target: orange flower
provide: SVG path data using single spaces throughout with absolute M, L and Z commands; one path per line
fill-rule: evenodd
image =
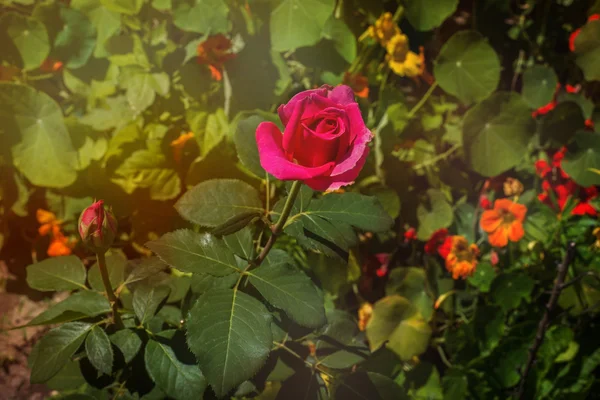
M 63 65 L 64 64 L 60 61 L 48 58 L 46 58 L 40 67 L 40 70 L 44 72 L 56 72 L 62 69 Z
M 350 86 L 357 97 L 363 98 L 367 98 L 369 94 L 368 79 L 363 75 L 358 73 L 356 74 L 352 74 L 345 71 L 343 79 L 343 84 Z
M 47 251 L 48 256 L 53 257 L 69 255 L 72 253 L 72 248 L 74 244 L 65 237 L 61 232 L 56 232 L 58 233 L 54 235 L 53 239 L 48 248 Z
M 176 162 L 179 163 L 181 160 L 182 153 L 186 143 L 195 136 L 193 132 L 189 132 L 180 135 L 179 137 L 171 142 L 170 145 L 173 149 L 173 155 Z
M 508 199 L 497 199 L 494 204 L 494 208 L 483 212 L 480 223 L 481 228 L 488 233 L 488 241 L 492 246 L 503 247 L 508 244 L 508 240 L 516 242 L 524 236 L 523 223 L 527 210 L 526 206 L 515 203 Z
M 445 263 L 447 269 L 452 275 L 453 279 L 465 278 L 472 275 L 475 272 L 477 264 L 477 257 L 479 254 L 479 250 L 476 244 L 469 245 L 467 240 L 462 236 L 452 236 L 452 246 L 450 252 L 446 258 Z
M 60 232 L 60 227 L 61 221 L 57 219 L 55 214 L 49 211 L 41 209 L 36 210 L 36 217 L 39 224 L 42 224 L 38 229 L 38 233 L 42 236 L 46 236 L 51 232 L 56 236 L 56 232 Z
M 198 45 L 197 50 L 198 57 L 197 58 L 198 63 L 202 64 L 206 64 L 209 66 L 213 79 L 218 81 L 222 80 L 222 70 L 225 62 L 235 57 L 235 54 L 230 52 L 232 45 L 231 40 L 221 34 L 210 37 L 206 40 Z

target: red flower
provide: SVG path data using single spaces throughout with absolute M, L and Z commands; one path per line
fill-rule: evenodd
M 557 104 L 556 100 L 552 100 L 552 101 L 544 106 L 543 106 L 532 112 L 532 117 L 535 118 L 539 116 L 540 115 L 544 115 L 551 111 L 555 108 Z
M 440 246 L 444 244 L 444 242 L 448 237 L 448 231 L 445 227 L 434 232 L 430 238 L 426 243 L 424 249 L 426 253 L 431 254 L 435 254 Z M 446 256 L 441 256 L 444 258 Z
M 408 243 L 409 242 L 417 239 L 417 236 L 415 228 L 410 227 L 404 234 L 404 239 L 405 243 Z
M 380 265 L 378 269 L 376 271 L 376 275 L 381 278 L 387 275 L 389 271 L 388 272 L 388 268 L 390 260 L 390 254 L 388 253 L 379 253 L 374 255 Z
M 197 50 L 198 57 L 197 58 L 198 63 L 202 64 L 206 64 L 209 66 L 213 79 L 218 81 L 222 80 L 222 70 L 225 62 L 235 57 L 235 54 L 230 52 L 232 45 L 231 40 L 221 34 L 210 37 L 206 40 L 198 45 Z
M 95 252 L 105 252 L 111 246 L 115 239 L 117 232 L 117 222 L 113 214 L 110 210 L 105 209 L 103 200 L 99 200 L 88 207 L 81 213 L 78 224 L 78 229 L 83 242 Z
M 598 196 L 598 191 L 594 186 L 587 188 L 582 187 L 572 180 L 569 176 L 560 166 L 566 152 L 566 148 L 563 147 L 553 155 L 551 164 L 544 160 L 538 160 L 535 164 L 536 170 L 539 176 L 543 178 L 542 187 L 543 192 L 538 195 L 538 199 L 545 204 L 551 207 L 558 206 L 558 211 L 563 211 L 569 197 L 577 196 L 578 203 L 572 211 L 572 215 L 587 215 L 596 216 L 597 212 L 589 201 Z M 556 204 L 554 204 L 549 193 L 553 193 L 556 200 Z
M 578 29 L 572 32 L 569 38 L 569 48 L 571 52 L 575 52 L 575 41 L 581 30 L 581 28 Z M 590 16 L 589 16 L 587 20 L 587 22 L 595 21 L 600 20 L 600 14 L 594 14 Z
M 565 87 L 567 93 L 571 93 L 575 94 L 579 92 L 581 88 L 581 86 L 579 85 L 574 86 L 567 84 Z
M 48 58 L 46 58 L 41 65 L 40 68 L 41 71 L 50 73 L 51 72 L 56 72 L 61 70 L 64 64 L 60 61 Z
M 479 206 L 483 209 L 490 209 L 491 207 L 491 203 L 487 196 L 485 195 L 481 195 L 479 201 Z

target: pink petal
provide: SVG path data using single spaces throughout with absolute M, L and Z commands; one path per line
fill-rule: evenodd
M 331 191 L 336 190 L 344 186 L 352 184 L 356 180 L 366 161 L 369 153 L 369 148 L 367 147 L 359 160 L 358 160 L 353 168 L 343 173 L 336 176 L 320 176 L 305 181 L 304 183 L 314 190 L 321 191 Z
M 353 90 L 349 86 L 345 85 L 339 85 L 329 92 L 328 97 L 331 100 L 335 103 L 341 105 L 348 105 L 356 102 L 355 101 Z
M 346 154 L 344 159 L 337 163 L 337 164 L 331 173 L 332 176 L 343 174 L 354 168 L 368 150 L 367 144 L 372 138 L 372 134 L 365 125 L 363 121 L 357 104 L 353 104 L 346 108 L 350 123 L 350 151 Z
M 322 87 L 320 88 L 311 90 L 307 90 L 299 93 L 292 97 L 288 103 L 279 107 L 278 112 L 281 122 L 286 126 L 291 116 L 297 103 L 307 97 L 313 94 L 317 96 L 327 98 L 328 87 Z
M 261 166 L 268 172 L 280 180 L 305 180 L 314 178 L 328 173 L 333 167 L 334 163 L 331 162 L 321 166 L 312 168 L 302 166 L 295 164 L 287 159 L 282 146 L 282 139 L 283 135 L 275 124 L 271 122 L 263 122 L 257 127 L 256 134 L 256 139 L 260 158 Z
M 308 101 L 308 98 L 303 98 L 297 102 L 292 114 L 288 122 L 285 126 L 285 130 L 283 136 L 283 148 L 289 159 L 292 159 L 296 149 L 301 149 L 303 145 L 302 142 L 303 138 L 302 132 L 303 128 L 301 122 L 305 107 Z

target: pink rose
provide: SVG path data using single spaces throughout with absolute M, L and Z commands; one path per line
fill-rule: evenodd
M 296 95 L 286 104 L 279 107 L 278 112 L 285 129 L 283 134 L 273 122 L 263 122 L 257 127 L 256 136 L 261 165 L 268 172 L 280 180 L 300 180 L 316 191 L 334 190 L 353 183 L 365 163 L 369 150 L 367 145 L 373 136 L 365 125 L 351 88 L 343 85 L 335 88 L 324 86 L 318 89 L 304 91 Z

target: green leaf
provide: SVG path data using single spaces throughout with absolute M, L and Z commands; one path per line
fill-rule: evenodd
M 113 361 L 113 352 L 110 340 L 104 330 L 97 326 L 94 326 L 89 333 L 85 341 L 86 354 L 91 364 L 101 373 L 108 375 L 110 375 L 112 371 Z
M 551 145 L 561 146 L 567 143 L 575 134 L 579 130 L 584 129 L 585 125 L 585 121 L 580 106 L 574 102 L 568 101 L 560 103 L 546 115 L 542 118 L 540 129 L 540 141 L 545 144 L 549 141 Z
M 76 0 L 71 2 L 71 6 L 85 14 L 89 19 L 97 32 L 97 40 L 93 55 L 97 58 L 103 58 L 109 55 L 105 48 L 106 42 L 114 35 L 120 31 L 121 27 L 121 17 L 118 12 L 109 10 L 109 8 L 102 4 L 102 0 Z
M 50 45 L 47 31 L 43 23 L 35 19 L 11 12 L 3 15 L 0 19 L 0 26 L 5 29 L 8 36 L 13 42 L 21 57 L 24 70 L 30 70 L 38 68 L 47 57 L 50 51 Z
M 85 288 L 86 272 L 84 265 L 78 257 L 71 255 L 50 258 L 27 267 L 27 282 L 30 287 L 37 290 L 44 291 L 72 290 Z
M 357 46 L 356 39 L 353 33 L 349 28 L 344 21 L 336 18 L 332 15 L 328 19 L 323 28 L 323 37 L 333 41 L 336 50 L 348 63 L 352 63 L 356 57 L 357 53 Z
M 155 73 L 146 72 L 142 69 L 134 68 L 125 73 L 122 72 L 121 79 L 122 85 L 126 90 L 126 97 L 132 111 L 136 114 L 141 113 L 153 104 L 157 93 L 163 96 L 167 96 L 170 84 L 169 77 L 165 72 Z
M 212 289 L 228 289 L 233 287 L 240 275 L 235 274 L 231 274 L 223 277 L 218 277 L 210 274 L 194 273 L 191 279 L 191 289 L 194 293 L 201 294 L 206 292 Z
M 31 355 L 31 375 L 30 380 L 32 384 L 39 383 L 44 383 L 58 373 L 67 363 L 84 341 L 88 333 L 93 328 L 91 324 L 79 322 L 71 322 L 63 325 L 48 332 L 35 346 Z
M 506 312 L 519 306 L 522 300 L 530 300 L 530 294 L 534 286 L 534 281 L 528 276 L 523 273 L 510 273 L 498 275 L 492 283 L 490 293 L 494 301 L 494 303 L 498 305 Z
M 462 400 L 467 397 L 468 389 L 468 380 L 466 375 L 461 371 L 457 369 L 451 368 L 445 372 L 444 376 L 442 380 L 443 390 L 445 399 L 451 399 Z
M 201 399 L 206 388 L 206 381 L 197 365 L 191 365 L 185 364 L 178 360 L 176 355 L 171 347 L 157 340 L 150 339 L 147 343 L 144 356 L 146 369 L 152 379 L 161 390 L 171 398 L 178 400 L 192 400 Z
M 433 312 L 433 300 L 425 289 L 428 285 L 426 273 L 424 268 L 412 267 L 403 267 L 394 269 L 390 272 L 389 279 L 386 286 L 386 295 L 391 295 L 395 294 L 403 296 L 411 302 L 419 311 L 425 319 L 429 319 Z
M 108 301 L 103 294 L 91 291 L 81 291 L 73 294 L 61 302 L 52 306 L 38 315 L 26 325 L 30 326 L 51 324 L 68 322 L 73 321 L 87 317 L 95 317 L 104 314 L 109 313 L 111 309 Z
M 191 130 L 195 133 L 200 149 L 200 155 L 204 157 L 213 149 L 219 145 L 225 138 L 229 136 L 229 123 L 223 109 L 219 108 L 215 113 L 208 114 L 205 112 L 197 112 L 187 115 Z
M 141 324 L 144 324 L 154 316 L 162 302 L 166 300 L 170 292 L 169 288 L 165 286 L 154 286 L 142 285 L 137 287 L 133 295 L 133 308 L 135 313 Z
M 228 219 L 236 215 L 249 211 L 264 212 L 257 191 L 251 186 L 244 182 L 236 180 L 215 179 L 203 182 L 195 186 L 181 197 L 174 206 L 183 218 L 198 225 L 209 227 L 214 227 L 219 225 Z
M 101 4 L 109 10 L 112 11 L 128 15 L 135 15 L 139 13 L 145 0 L 100 0 Z
M 259 124 L 267 120 L 275 120 L 275 115 L 273 115 L 272 119 L 266 119 L 259 115 L 252 115 L 239 121 L 234 136 L 234 141 L 236 148 L 238 157 L 243 165 L 256 176 L 260 178 L 264 178 L 266 173 L 261 165 L 256 140 L 256 130 Z
M 336 390 L 332 399 L 339 400 L 408 400 L 409 398 L 402 388 L 398 384 L 388 377 L 375 372 L 357 371 L 344 377 L 340 384 L 336 386 Z
M 484 261 L 477 264 L 476 272 L 470 277 L 466 279 L 472 285 L 479 289 L 481 292 L 485 293 L 489 292 L 491 284 L 494 279 L 496 274 L 492 266 L 489 262 Z
M 254 298 L 242 292 L 226 289 L 220 289 L 207 292 L 196 303 L 190 312 L 187 323 L 187 341 L 190 348 L 195 355 L 204 374 L 218 397 L 222 397 L 230 390 L 239 384 L 253 376 L 265 362 L 272 346 L 272 335 L 270 327 L 272 317 L 263 304 Z
M 87 17 L 82 13 L 73 8 L 63 7 L 60 10 L 60 15 L 63 22 L 63 28 L 57 35 L 54 44 L 54 51 L 56 58 L 62 61 L 66 67 L 73 69 L 79 68 L 85 65 L 93 52 L 96 44 L 96 30 Z
M 320 332 L 319 339 L 316 344 L 316 356 L 318 363 L 328 368 L 341 369 L 349 368 L 367 359 L 369 355 L 369 351 L 364 342 L 364 338 L 360 333 L 356 320 L 349 313 L 339 310 L 334 310 L 327 314 L 327 325 Z
M 218 276 L 225 276 L 235 272 L 240 272 L 234 255 L 221 240 L 208 233 L 200 234 L 188 229 L 182 229 L 163 235 L 160 239 L 146 243 L 146 246 L 154 252 L 166 263 L 184 272 L 208 274 Z
M 127 263 L 127 259 L 122 253 L 116 252 L 112 252 L 106 256 L 106 264 L 108 273 L 112 288 L 115 289 L 124 281 L 125 269 Z M 97 262 L 88 270 L 88 282 L 91 288 L 99 292 L 104 292 L 105 290 L 99 268 Z
M 251 227 L 245 227 L 245 228 L 233 234 L 228 235 L 223 237 L 223 239 L 228 248 L 234 252 L 238 256 L 246 260 L 250 260 L 253 256 L 254 251 L 253 250 L 253 235 Z
M 150 198 L 154 200 L 169 200 L 175 198 L 181 191 L 181 181 L 176 171 L 166 167 L 166 160 L 165 155 L 148 150 L 137 150 L 130 155 L 115 171 L 115 175 L 121 175 L 111 180 L 121 186 L 129 195 L 139 188 L 147 188 L 150 192 Z
M 600 62 L 600 21 L 588 21 L 581 29 L 575 40 L 575 47 L 576 63 L 583 71 L 585 79 L 588 81 L 600 80 L 600 72 L 597 67 Z
M 410 24 L 418 31 L 429 31 L 439 26 L 449 17 L 454 13 L 458 5 L 458 0 L 409 0 L 404 3 L 406 16 Z
M 568 146 L 568 150 L 561 165 L 564 171 L 574 180 L 583 187 L 587 187 L 595 185 L 600 185 L 600 175 L 592 171 L 592 169 L 600 170 L 600 134 L 583 131 L 575 133 L 573 144 Z
M 116 332 L 109 337 L 111 342 L 120 350 L 123 355 L 124 359 L 127 364 L 131 362 L 138 353 L 142 345 L 142 341 L 138 334 L 134 331 L 130 329 L 123 329 Z
M 62 111 L 58 104 L 46 94 L 24 85 L 3 83 L 0 87 L 0 124 L 12 143 L 17 143 L 11 148 L 14 166 L 21 171 L 32 184 L 43 187 L 63 188 L 72 184 L 76 180 L 77 153 L 74 148 L 64 123 Z
M 416 309 L 408 299 L 398 295 L 387 296 L 375 303 L 372 316 L 367 325 L 366 332 L 372 352 L 385 344 L 391 350 L 395 353 L 403 360 L 408 360 L 414 356 L 420 355 L 427 349 L 431 333 L 431 329 L 427 323 L 418 313 Z
M 434 75 L 441 88 L 448 93 L 455 96 L 464 103 L 469 104 L 482 100 L 490 95 L 497 87 L 500 77 L 501 68 L 499 59 L 495 51 L 480 34 L 474 31 L 459 31 L 450 38 L 443 46 L 434 65 Z
M 229 8 L 224 0 L 195 0 L 192 6 L 186 3 L 181 4 L 174 12 L 173 17 L 173 22 L 175 26 L 185 31 L 209 34 L 228 33 L 230 24 L 228 17 Z
M 533 67 L 529 68 L 524 72 L 523 77 L 522 98 L 528 103 L 530 107 L 536 109 L 546 105 L 553 100 L 558 79 L 553 69 L 549 67 L 540 65 L 534 65 Z
M 452 223 L 453 217 L 452 207 L 448 201 L 444 193 L 436 189 L 428 189 L 427 193 L 429 200 L 429 205 L 419 204 L 417 208 L 417 216 L 419 223 L 417 234 L 420 240 L 427 240 L 437 229 L 449 227 Z
M 327 20 L 333 12 L 335 2 L 332 0 L 284 0 L 271 12 L 270 23 L 271 41 L 273 50 L 281 52 L 285 51 L 294 50 L 300 47 L 315 45 L 321 38 L 323 29 Z
M 254 285 L 267 301 L 277 308 L 282 309 L 293 320 L 299 324 L 311 328 L 315 328 L 323 325 L 326 321 L 323 294 L 316 287 L 310 278 L 293 265 L 293 261 L 283 250 L 272 250 L 259 268 L 248 272 L 250 284 Z
M 44 384 L 52 390 L 63 391 L 78 389 L 82 387 L 86 382 L 81 370 L 79 361 L 68 361 L 64 367 L 55 375 Z
M 296 218 L 303 215 L 320 217 L 335 223 L 339 222 L 348 224 L 363 230 L 377 232 L 384 232 L 390 229 L 393 223 L 392 219 L 385 211 L 378 200 L 372 196 L 366 196 L 349 192 L 340 194 L 335 193 L 326 195 L 319 199 L 312 200 L 306 210 L 292 216 L 285 225 L 289 225 Z
M 506 92 L 498 92 L 469 110 L 465 115 L 463 127 L 463 140 L 467 161 L 474 171 L 486 177 L 496 176 L 518 164 L 528 151 L 527 147 L 535 126 L 527 106 L 518 94 Z

